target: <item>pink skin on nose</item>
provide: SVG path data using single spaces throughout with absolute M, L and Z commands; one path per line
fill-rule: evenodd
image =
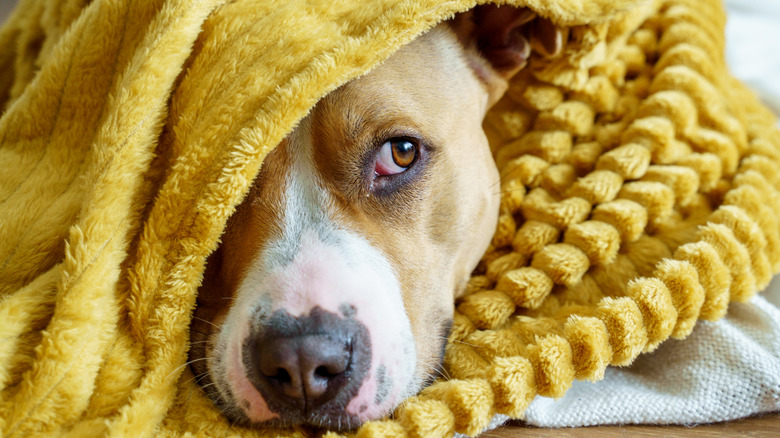
M 258 423 L 268 421 L 275 418 L 279 418 L 279 414 L 271 411 L 264 399 L 254 386 L 247 378 L 246 370 L 241 359 L 241 343 L 231 342 L 228 347 L 227 356 L 229 359 L 227 362 L 227 377 L 234 394 L 239 400 L 245 400 L 249 405 L 244 411 L 250 420 Z M 248 325 L 244 325 L 240 336 L 235 339 L 239 340 L 244 339 L 248 336 Z
M 263 276 L 257 281 L 252 281 L 252 274 L 248 275 L 239 293 L 252 296 L 267 295 L 272 304 L 270 309 L 262 309 L 269 315 L 280 309 L 293 316 L 306 316 L 316 307 L 340 315 L 345 305 L 355 308 L 355 318 L 365 326 L 371 339 L 371 364 L 358 393 L 349 402 L 346 413 L 363 420 L 380 418 L 396 405 L 409 385 L 414 374 L 415 350 L 408 319 L 402 302 L 398 283 L 386 259 L 363 239 L 346 232 L 339 232 L 339 248 L 324 243 L 312 233 L 306 232 L 301 238 L 300 248 L 292 262 Z M 261 395 L 247 379 L 241 359 L 240 348 L 249 331 L 249 312 L 243 312 L 237 324 L 243 329 L 230 340 L 228 348 L 228 379 L 238 397 L 249 402 L 248 416 L 259 423 L 279 416 L 270 411 Z M 380 390 L 377 379 L 379 367 L 384 367 L 385 384 L 384 397 L 376 397 Z

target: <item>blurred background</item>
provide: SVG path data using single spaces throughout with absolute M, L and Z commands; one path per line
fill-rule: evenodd
M 12 0 L 0 0 L 0 20 L 4 21 L 7 16 L 8 16 L 15 5 L 16 1 Z

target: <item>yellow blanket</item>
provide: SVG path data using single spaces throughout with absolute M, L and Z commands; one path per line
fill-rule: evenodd
M 374 67 L 404 44 L 442 20 L 474 6 L 475 0 L 268 1 L 254 0 L 23 0 L 0 32 L 0 432 L 7 437 L 52 434 L 78 436 L 227 435 L 309 435 L 306 429 L 252 431 L 229 424 L 203 395 L 186 366 L 189 319 L 205 263 L 235 205 L 240 202 L 265 156 L 325 93 Z M 698 319 L 721 318 L 730 300 L 744 300 L 762 288 L 780 268 L 780 137 L 771 114 L 728 73 L 723 58 L 723 11 L 716 0 L 512 0 L 570 29 L 570 41 L 560 59 L 533 59 L 485 122 L 503 178 L 501 216 L 493 242 L 459 306 L 445 364 L 452 380 L 439 382 L 401 406 L 391 419 L 365 424 L 357 435 L 437 436 L 480 432 L 495 413 L 519 417 L 534 395 L 561 396 L 575 378 L 599 380 L 608 364 L 623 365 L 670 337 L 685 337 Z

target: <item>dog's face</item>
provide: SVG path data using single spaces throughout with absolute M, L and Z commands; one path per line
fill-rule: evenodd
M 209 259 L 192 326 L 192 368 L 208 393 L 229 417 L 253 423 L 288 424 L 302 423 L 345 428 L 385 416 L 406 397 L 414 394 L 437 375 L 453 312 L 453 296 L 461 290 L 492 237 L 498 214 L 498 177 L 481 124 L 486 111 L 501 91 L 483 77 L 475 69 L 474 60 L 448 25 L 441 25 L 400 50 L 374 71 L 350 82 L 326 96 L 266 159 L 248 196 L 229 221 L 219 248 Z

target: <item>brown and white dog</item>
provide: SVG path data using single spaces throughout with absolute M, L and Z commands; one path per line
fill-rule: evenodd
M 547 22 L 532 23 L 535 15 L 527 9 L 485 6 L 444 23 L 408 44 L 374 70 L 328 94 L 265 160 L 248 196 L 228 222 L 220 247 L 209 259 L 191 330 L 191 368 L 210 397 L 232 420 L 276 425 L 307 424 L 347 429 L 388 414 L 407 397 L 416 393 L 437 375 L 453 313 L 453 300 L 461 291 L 491 239 L 497 221 L 499 177 L 481 126 L 486 111 L 506 91 L 508 78 L 524 66 L 533 48 L 548 55 L 560 51 L 561 35 Z

